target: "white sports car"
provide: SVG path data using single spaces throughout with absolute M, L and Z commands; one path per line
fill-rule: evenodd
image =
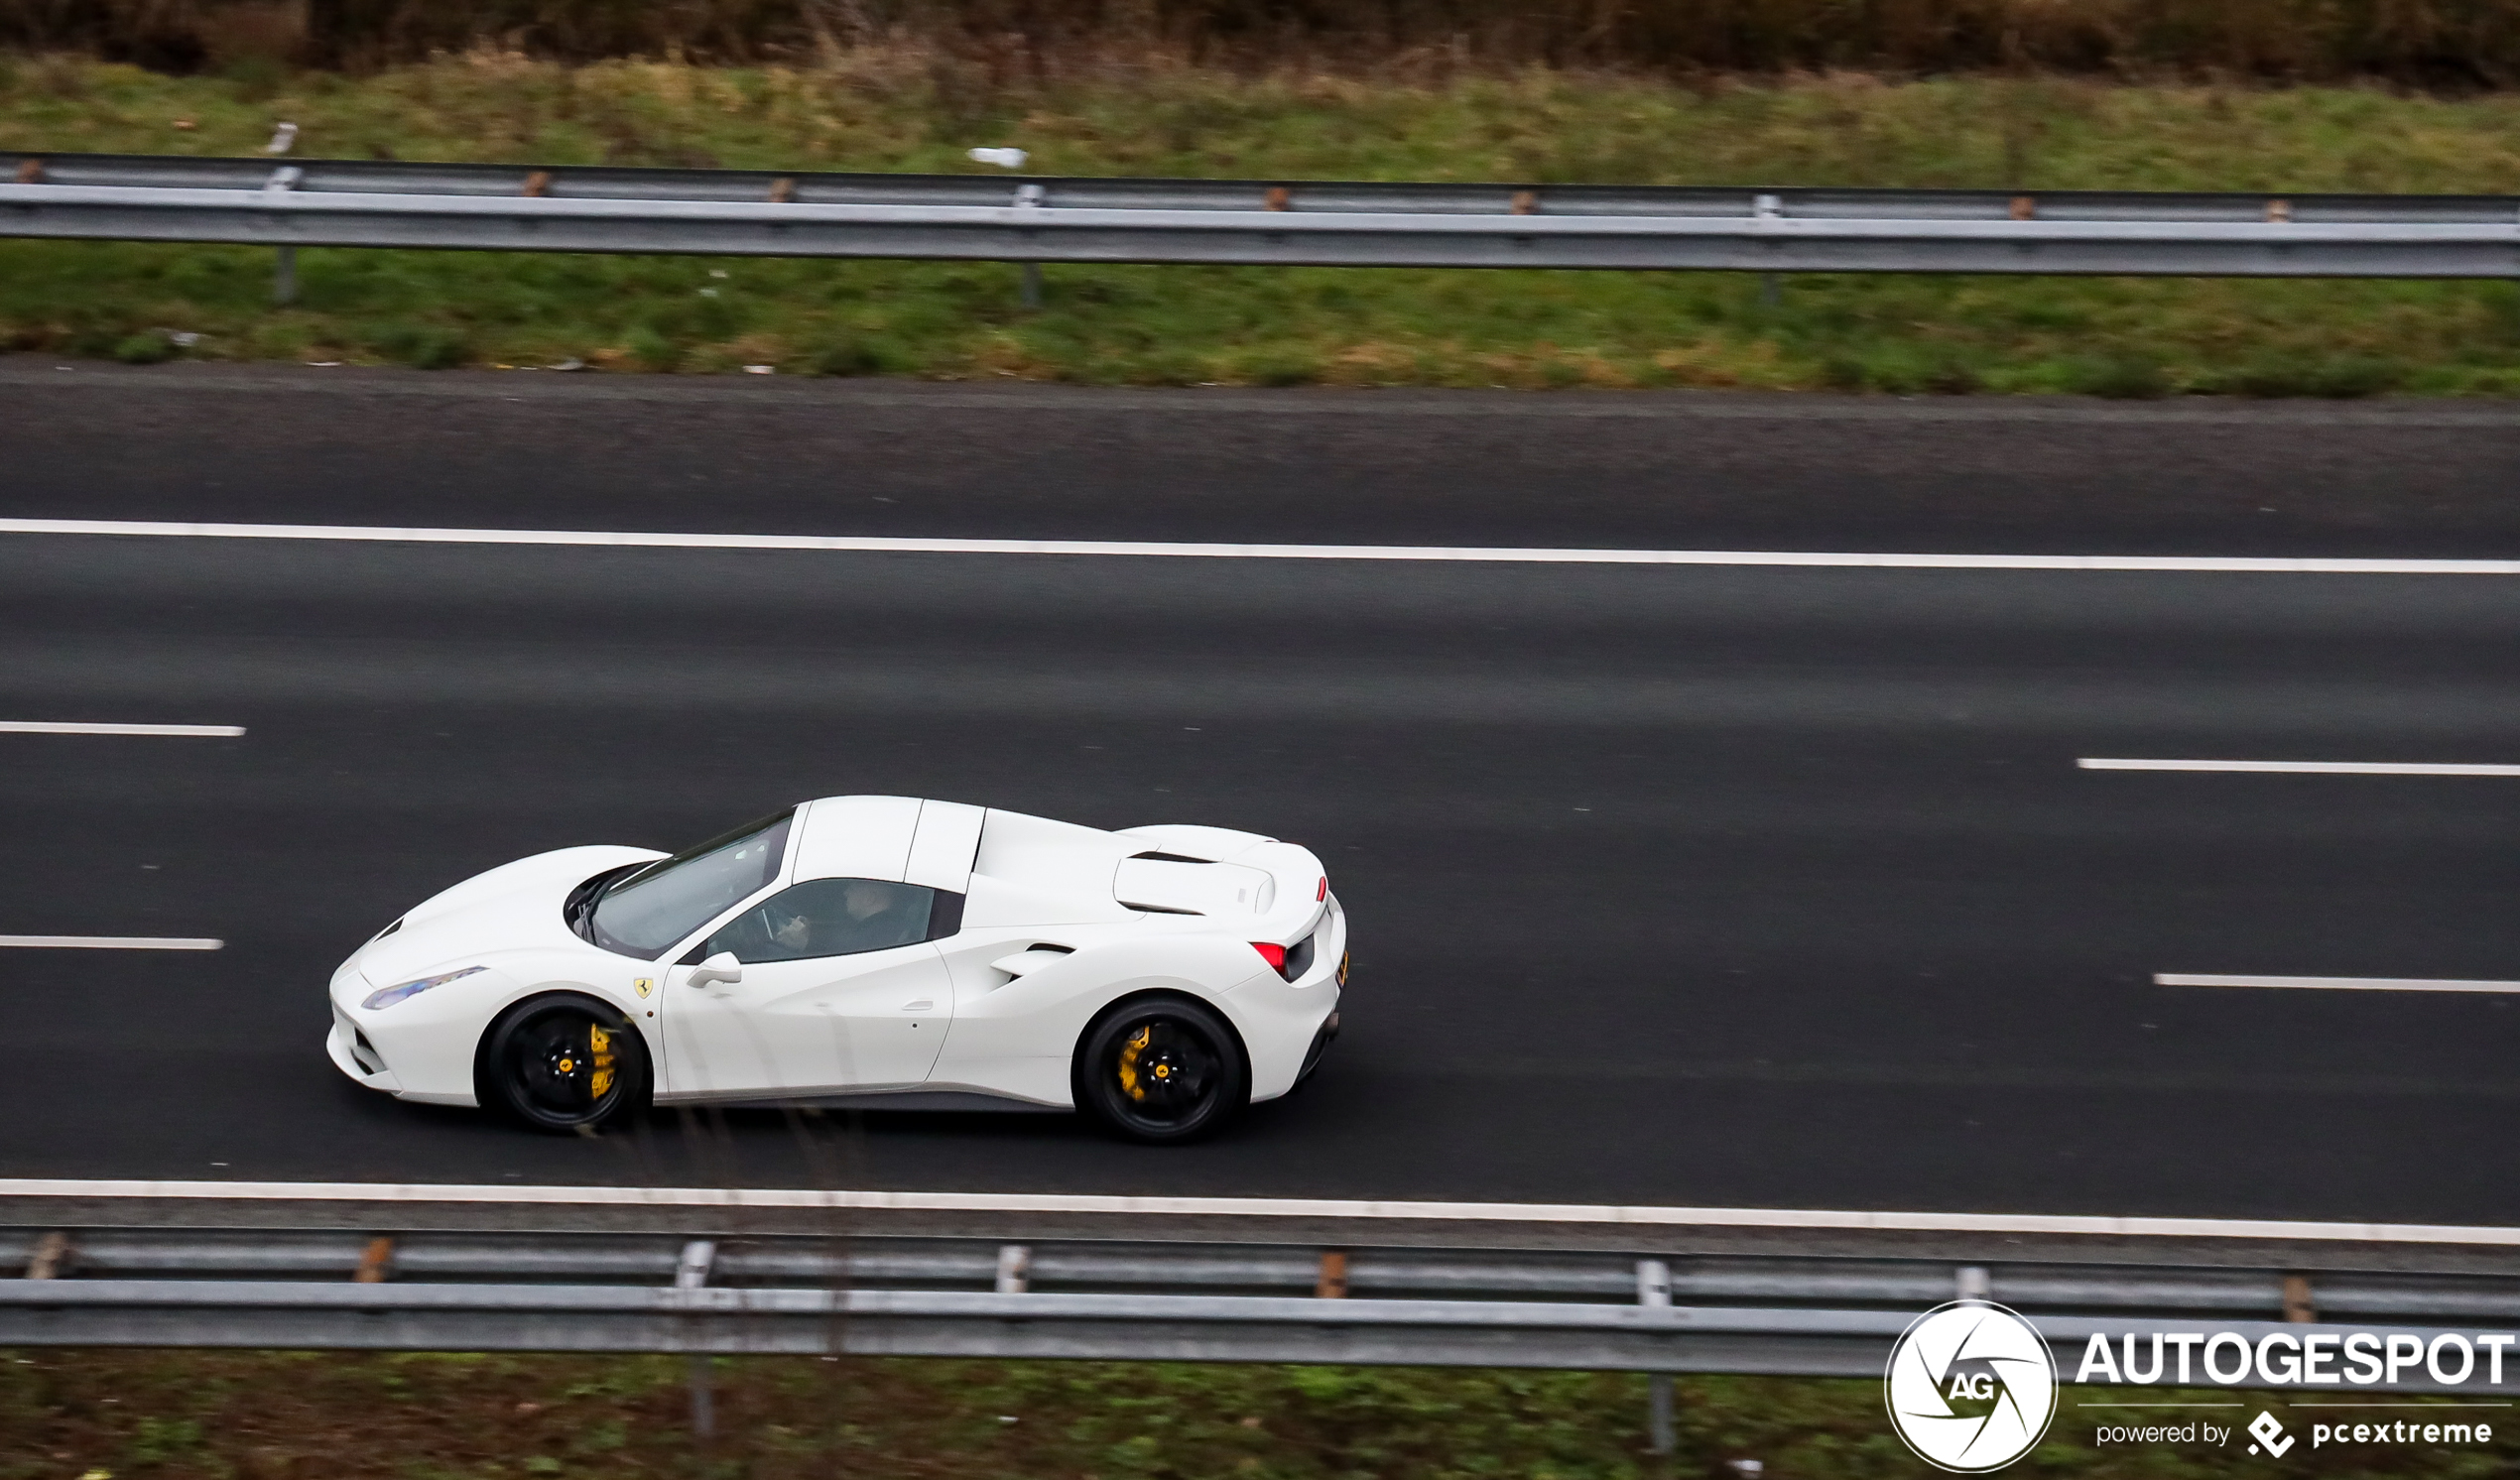
M 861 795 L 810 802 L 671 856 L 633 847 L 585 846 L 537 855 L 481 874 L 417 906 L 353 953 L 331 977 L 330 1058 L 357 1083 L 425 1103 L 491 1106 L 550 1131 L 592 1127 L 660 1101 L 1075 1107 L 1134 1139 L 1179 1142 L 1211 1130 L 1246 1104 L 1287 1094 L 1309 1075 L 1337 1030 L 1347 928 L 1321 862 L 1307 849 L 1250 833 L 1185 824 L 1111 832 L 957 802 Z

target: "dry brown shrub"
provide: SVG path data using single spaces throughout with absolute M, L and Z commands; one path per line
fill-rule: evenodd
M 2520 79 L 2520 0 L 0 0 L 0 46 L 78 49 L 179 70 L 243 51 L 346 65 L 408 60 L 487 44 L 567 62 L 634 56 L 710 62 L 843 64 L 852 52 L 918 42 L 996 87 L 1159 56 L 1194 64 L 1359 73 L 1437 84 L 1464 71 L 1533 64 L 1650 69 L 1679 74 L 1846 68 L 1903 72 L 2028 68 L 2105 76 L 2160 70 L 2290 80 L 2373 76 L 2438 87 L 2507 86 Z

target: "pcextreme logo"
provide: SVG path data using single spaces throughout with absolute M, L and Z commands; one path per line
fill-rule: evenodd
M 1895 1429 L 1914 1452 L 1936 1467 L 1958 1474 L 1996 1470 L 2025 1454 L 2043 1438 L 2057 1412 L 2058 1375 L 2047 1342 L 2022 1316 L 1990 1301 L 1960 1300 L 1935 1307 L 1910 1324 L 1894 1346 L 1885 1377 L 1885 1401 Z
M 2248 1446 L 2248 1453 L 2259 1453 L 2261 1444 L 2271 1456 L 2281 1458 L 2293 1445 L 2295 1440 L 2285 1432 L 2281 1424 L 2269 1412 L 2261 1411 L 2248 1425 L 2248 1430 L 2258 1442 Z

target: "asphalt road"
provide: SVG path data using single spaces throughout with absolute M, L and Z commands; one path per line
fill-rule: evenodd
M 2506 996 L 2159 988 L 2155 971 L 2520 978 L 2520 780 L 2112 774 L 2077 770 L 2078 755 L 2520 762 L 2520 587 L 2508 578 L 1429 565 L 367 546 L 0 536 L 0 717 L 242 724 L 239 740 L 0 735 L 0 932 L 223 936 L 216 954 L 0 951 L 0 1175 L 710 1182 L 2511 1222 L 2520 1215 L 2520 1012 Z M 152 377 L 0 365 L 0 514 L 876 533 L 1863 548 L 2520 555 L 2520 415 L 2451 408 L 2018 408 L 1859 403 L 1163 397 L 887 388 L 640 389 L 547 377 Z M 1347 1033 L 1316 1083 L 1212 1145 L 1166 1152 L 1112 1145 L 1067 1117 L 862 1115 L 802 1134 L 778 1114 L 658 1118 L 638 1136 L 551 1140 L 358 1091 L 322 1058 L 322 979 L 355 943 L 425 893 L 509 857 L 579 841 L 677 845 L 788 800 L 859 790 L 950 797 L 1112 826 L 1186 819 L 1297 838 L 1328 860 L 1357 931 Z
M 961 537 L 1767 549 L 2455 555 L 2520 549 L 2520 503 L 2508 495 L 2520 457 L 2520 407 L 2446 403 L 2097 403 L 1637 393 L 1086 390 L 1012 384 L 948 385 L 168 365 L 133 370 L 0 356 L 0 515 L 203 519 Z

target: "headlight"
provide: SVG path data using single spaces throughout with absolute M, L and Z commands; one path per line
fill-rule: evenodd
M 450 972 L 404 983 L 375 991 L 365 998 L 362 1004 L 363 1009 L 372 1011 L 387 1007 L 440 985 L 485 971 L 484 967 L 472 966 Z

